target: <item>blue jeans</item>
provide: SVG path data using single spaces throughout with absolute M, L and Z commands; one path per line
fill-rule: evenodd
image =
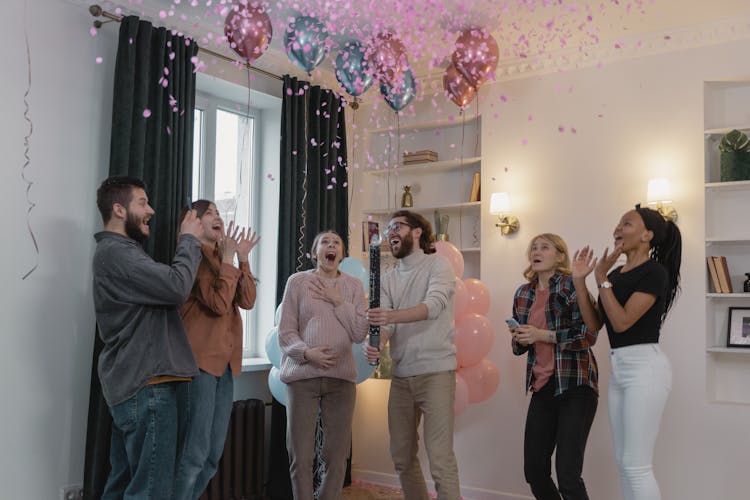
M 218 377 L 203 371 L 189 383 L 182 386 L 178 392 L 178 398 L 187 405 L 188 411 L 180 417 L 180 430 L 185 433 L 182 451 L 179 458 L 173 498 L 177 500 L 195 500 L 201 495 L 216 472 L 223 452 L 232 408 L 233 396 L 233 376 L 228 364 L 222 376 Z
M 177 450 L 177 420 L 178 416 L 177 395 L 177 387 L 186 382 L 171 382 L 145 386 L 129 399 L 109 408 L 113 420 L 110 455 L 111 472 L 107 480 L 101 500 L 169 500 L 171 496 Z
M 611 375 L 608 390 L 609 413 L 618 468 L 624 500 L 660 500 L 661 496 L 658 484 L 654 475 L 652 463 L 653 453 L 662 415 L 672 384 L 672 374 L 670 362 L 660 349 L 658 344 L 637 344 L 611 350 Z

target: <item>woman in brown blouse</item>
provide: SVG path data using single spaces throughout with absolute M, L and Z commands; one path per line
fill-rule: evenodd
M 179 500 L 195 500 L 200 496 L 215 473 L 223 451 L 233 400 L 233 377 L 241 374 L 243 327 L 239 309 L 252 309 L 256 298 L 256 283 L 250 271 L 248 259 L 250 251 L 258 244 L 259 237 L 248 229 L 241 229 L 230 223 L 225 232 L 224 224 L 215 204 L 206 200 L 199 200 L 191 204 L 201 222 L 203 232 L 201 242 L 202 259 L 191 294 L 180 311 L 188 338 L 201 373 L 189 383 L 184 385 L 182 401 L 186 410 L 180 418 L 180 429 L 184 434 L 175 483 L 175 498 Z M 236 255 L 238 266 L 233 263 Z

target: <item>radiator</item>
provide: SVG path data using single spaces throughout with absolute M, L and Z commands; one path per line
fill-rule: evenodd
M 265 407 L 264 402 L 257 399 L 249 399 L 234 402 L 224 450 L 217 472 L 208 485 L 206 490 L 198 500 L 250 500 L 263 498 L 264 450 L 264 425 Z

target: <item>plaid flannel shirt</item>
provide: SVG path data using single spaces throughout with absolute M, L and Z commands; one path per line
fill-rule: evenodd
M 555 383 L 555 395 L 559 395 L 569 388 L 587 384 L 598 394 L 598 370 L 597 363 L 591 348 L 597 340 L 598 331 L 589 331 L 583 322 L 577 300 L 572 277 L 556 274 L 549 279 L 550 296 L 545 308 L 547 328 L 556 334 L 554 375 Z M 526 283 L 518 288 L 514 296 L 513 309 L 513 317 L 521 324 L 527 324 L 530 311 L 535 299 L 536 283 Z M 536 362 L 534 345 L 524 346 L 512 341 L 513 353 L 518 356 L 528 352 L 527 361 L 526 386 L 527 393 L 531 385 L 532 368 Z

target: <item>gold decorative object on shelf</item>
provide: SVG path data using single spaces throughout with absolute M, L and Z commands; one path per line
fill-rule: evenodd
M 436 209 L 434 213 L 435 225 L 435 231 L 436 235 L 435 237 L 437 241 L 449 241 L 448 232 L 448 226 L 450 218 L 448 214 L 442 214 Z
M 401 199 L 401 208 L 409 208 L 413 207 L 413 197 L 411 191 L 411 186 L 405 185 L 403 188 L 404 192 Z

